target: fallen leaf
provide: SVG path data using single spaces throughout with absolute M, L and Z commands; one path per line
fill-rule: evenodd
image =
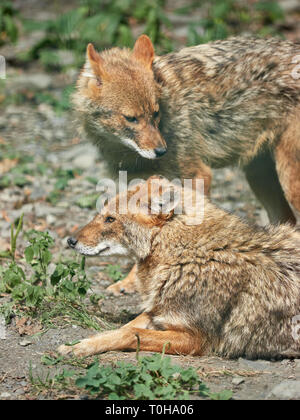
M 79 229 L 79 225 L 78 224 L 74 225 L 70 230 L 70 233 L 73 233 Z
M 55 230 L 57 234 L 60 238 L 64 238 L 66 236 L 67 232 L 66 227 L 62 226 L 63 227 L 59 227 L 56 229 Z
M 41 331 L 42 331 L 42 326 L 40 322 L 39 321 L 35 321 L 33 322 L 30 318 L 24 317 L 20 318 L 16 318 L 16 327 L 20 335 L 33 335 Z
M 9 218 L 9 216 L 8 216 L 6 211 L 4 209 L 2 212 L 2 217 L 6 222 L 11 223 L 11 220 Z
M 0 175 L 5 173 L 9 171 L 17 165 L 18 159 L 11 159 L 5 158 L 4 160 L 0 161 Z
M 1 238 L 0 236 L 0 249 L 1 251 L 5 251 L 10 249 L 10 241 L 7 239 Z

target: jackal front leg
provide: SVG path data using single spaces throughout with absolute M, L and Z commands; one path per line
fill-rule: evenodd
M 125 293 L 129 294 L 132 293 L 136 292 L 136 279 L 137 267 L 135 264 L 129 273 L 124 279 L 117 282 L 111 285 L 106 289 L 109 293 L 115 295 L 113 296 L 118 296 Z

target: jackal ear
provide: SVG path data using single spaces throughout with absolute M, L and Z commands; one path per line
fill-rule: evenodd
M 152 43 L 149 37 L 148 36 L 143 34 L 139 37 L 135 43 L 133 50 L 132 56 L 137 60 L 143 63 L 143 64 L 146 68 L 151 69 L 155 54 L 154 48 Z
M 180 201 L 180 195 L 178 191 L 176 191 L 172 188 L 165 191 L 164 192 L 161 196 L 153 198 L 150 204 L 150 209 L 151 213 L 157 214 L 158 216 L 162 216 L 167 219 L 173 216 L 175 208 L 176 208 Z
M 106 73 L 103 67 L 103 60 L 99 53 L 94 48 L 93 44 L 89 43 L 87 47 L 86 56 L 86 63 L 84 69 L 83 75 L 93 78 L 95 77 L 100 79 L 101 80 L 105 77 Z

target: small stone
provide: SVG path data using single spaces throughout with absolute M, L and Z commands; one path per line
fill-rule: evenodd
M 233 377 L 232 384 L 237 386 L 245 382 L 245 381 L 244 379 L 239 377 L 235 377 L 234 379 Z
M 14 90 L 16 91 L 29 88 L 27 89 L 43 90 L 47 89 L 51 86 L 52 82 L 52 78 L 48 75 L 44 73 L 35 73 L 31 74 L 24 74 L 18 75 L 18 76 L 14 81 Z
M 18 389 L 14 392 L 14 396 L 18 396 L 26 394 L 25 393 L 25 391 L 21 388 L 19 389 Z
M 41 187 L 34 187 L 34 188 L 30 195 L 31 200 L 35 201 L 40 199 L 43 198 L 46 194 L 45 190 Z
M 11 397 L 11 394 L 7 392 L 4 392 L 0 394 L 0 399 L 9 398 Z
M 57 220 L 57 219 L 54 215 L 48 214 L 46 217 L 46 221 L 48 225 L 50 225 L 54 224 Z
M 296 400 L 300 399 L 300 381 L 289 380 L 285 380 L 279 384 L 274 387 L 271 391 L 268 396 L 270 398 L 274 398 L 282 400 Z
M 25 339 L 20 342 L 19 343 L 20 346 L 24 347 L 28 346 L 32 344 L 32 341 L 28 340 L 29 339 Z
M 6 329 L 6 324 L 4 316 L 0 316 L 0 340 L 5 340 L 7 338 Z
M 48 217 L 46 216 L 50 214 L 61 215 L 65 213 L 65 210 L 61 208 L 50 206 L 38 203 L 35 203 L 34 209 L 36 217 L 39 218 Z
M 256 371 L 261 371 L 265 370 L 270 369 L 270 364 L 272 364 L 268 361 L 260 360 L 254 361 L 241 358 L 238 359 L 239 363 L 242 367 L 246 367 Z
M 76 157 L 73 161 L 74 168 L 75 167 L 81 169 L 88 169 L 94 166 L 95 164 L 96 159 L 97 155 L 94 153 L 90 153 L 88 154 L 84 154 Z
M 69 66 L 74 66 L 75 64 L 76 59 L 74 54 L 72 51 L 68 50 L 58 50 L 56 53 L 57 56 L 59 61 L 60 66 L 64 66 L 62 67 Z

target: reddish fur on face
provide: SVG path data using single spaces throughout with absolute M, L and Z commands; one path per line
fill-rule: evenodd
M 127 49 L 115 49 L 104 51 L 100 55 L 90 43 L 87 48 L 87 63 L 78 82 L 78 88 L 80 92 L 93 108 L 99 117 L 92 117 L 93 126 L 97 128 L 97 118 L 101 129 L 105 129 L 110 136 L 117 136 L 121 141 L 128 139 L 136 144 L 142 150 L 153 150 L 157 148 L 166 148 L 166 143 L 158 128 L 159 118 L 159 107 L 158 103 L 160 94 L 160 86 L 155 82 L 151 68 L 154 57 L 154 49 L 148 37 L 142 35 L 136 43 L 133 52 Z M 133 118 L 133 122 L 128 121 L 126 117 Z M 141 98 L 140 92 L 144 92 Z
M 149 228 L 158 227 L 162 227 L 169 219 L 173 217 L 173 210 L 166 213 L 151 214 L 151 193 L 153 197 L 152 185 L 155 181 L 160 182 L 159 177 L 154 176 L 149 178 L 145 184 L 138 185 L 126 193 L 127 201 L 128 213 L 125 215 L 118 213 L 122 202 L 123 203 L 122 195 L 111 200 L 103 209 L 100 214 L 96 215 L 94 219 L 79 231 L 76 236 L 76 239 L 86 246 L 96 247 L 101 237 L 107 239 L 111 239 L 120 240 L 120 239 L 124 233 L 123 224 L 124 221 L 132 221 Z M 130 201 L 137 193 L 140 198 L 138 202 L 139 212 L 134 212 L 130 210 Z M 113 223 L 113 229 L 110 224 L 105 224 L 105 219 L 110 216 L 114 217 L 117 220 Z

